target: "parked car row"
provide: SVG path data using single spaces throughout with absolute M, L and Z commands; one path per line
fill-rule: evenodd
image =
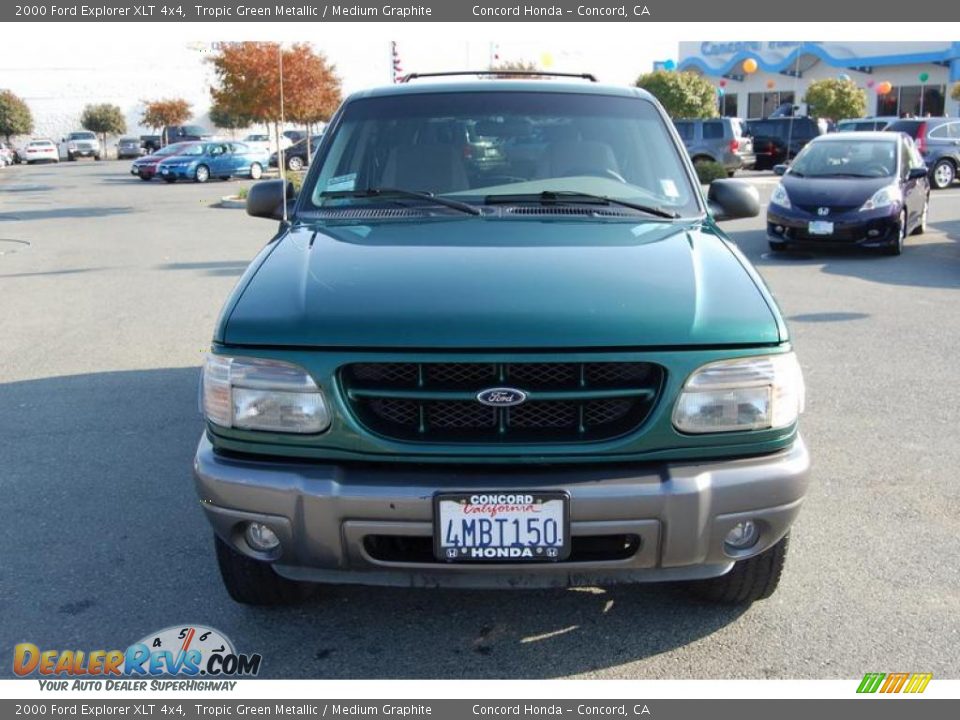
M 269 156 L 264 150 L 233 141 L 188 141 L 165 146 L 154 153 L 136 160 L 130 168 L 130 173 L 145 181 L 158 177 L 170 183 L 185 179 L 203 184 L 212 178 L 227 179 L 238 177 L 259 179 L 267 167 Z

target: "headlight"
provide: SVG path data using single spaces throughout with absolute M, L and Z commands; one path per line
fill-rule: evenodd
M 886 208 L 903 202 L 901 190 L 898 185 L 890 185 L 882 188 L 875 192 L 873 196 L 869 199 L 861 206 L 860 211 L 866 211 Z
M 710 363 L 701 367 L 687 379 L 673 412 L 673 423 L 677 430 L 686 433 L 709 433 L 784 428 L 795 422 L 803 409 L 805 392 L 801 370 L 793 352 L 783 354 L 741 358 Z
M 770 203 L 786 208 L 792 208 L 791 203 L 786 190 L 782 183 L 777 185 L 771 197 Z
M 323 393 L 306 371 L 296 365 L 273 360 L 229 357 L 209 354 L 206 360 L 202 377 L 203 412 L 207 420 L 219 426 L 264 431 L 309 434 L 322 432 L 330 426 L 330 416 Z

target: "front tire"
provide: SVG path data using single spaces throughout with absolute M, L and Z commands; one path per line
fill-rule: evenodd
M 204 183 L 208 181 L 210 176 L 209 168 L 205 165 L 199 165 L 195 171 L 195 181 L 198 183 Z
M 787 535 L 774 545 L 758 555 L 736 562 L 731 570 L 723 576 L 689 583 L 689 591 L 701 599 L 716 603 L 732 605 L 747 605 L 756 601 L 769 598 L 777 589 L 785 563 L 789 541 Z
M 164 176 L 163 179 L 166 182 L 172 184 L 176 182 L 176 177 L 166 176 Z
M 236 551 L 220 538 L 215 536 L 216 554 L 219 568 L 224 585 L 231 598 L 238 603 L 265 606 L 294 604 L 307 598 L 312 590 L 309 585 L 289 580 L 278 575 L 268 563 L 255 560 Z
M 304 161 L 300 157 L 296 156 L 292 156 L 287 159 L 287 169 L 296 172 L 298 172 L 302 170 L 304 166 Z
M 917 226 L 912 230 L 911 235 L 921 235 L 926 231 L 929 207 L 929 196 L 926 197 L 920 219 Z
M 936 189 L 946 189 L 953 183 L 956 178 L 957 170 L 953 163 L 947 159 L 943 159 L 935 164 L 930 174 L 931 182 Z
M 886 254 L 893 256 L 898 256 L 902 254 L 907 234 L 908 220 L 908 216 L 905 208 L 900 215 L 898 232 L 896 242 L 885 249 Z

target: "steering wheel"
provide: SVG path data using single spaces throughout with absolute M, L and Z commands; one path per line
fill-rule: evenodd
M 584 167 L 574 167 L 565 171 L 564 176 L 572 176 L 583 175 L 601 177 L 605 177 L 616 180 L 627 185 L 626 179 L 615 170 L 611 168 L 607 168 L 599 169 L 594 167 L 590 168 Z
M 878 177 L 882 177 L 888 175 L 888 168 L 881 164 L 876 164 L 865 167 L 865 173 L 868 174 L 874 175 Z

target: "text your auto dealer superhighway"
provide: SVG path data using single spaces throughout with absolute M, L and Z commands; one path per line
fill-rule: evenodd
M 473 5 L 472 14 L 478 17 L 557 17 L 567 15 L 575 15 L 581 17 L 610 17 L 647 16 L 652 15 L 647 5 L 594 6 L 588 5 L 578 5 L 575 10 L 565 10 L 558 6 L 521 5 L 509 6 L 493 6 Z

